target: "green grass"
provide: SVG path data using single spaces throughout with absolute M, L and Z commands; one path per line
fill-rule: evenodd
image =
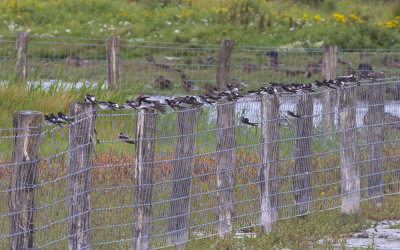
M 61 0 L 57 1 L 45 0 L 40 1 L 24 0 L 1 0 L 0 11 L 0 33 L 4 35 L 14 35 L 18 32 L 29 30 L 31 35 L 40 36 L 102 38 L 118 36 L 122 38 L 135 40 L 204 43 L 219 43 L 220 38 L 231 38 L 241 45 L 314 47 L 322 44 L 335 44 L 342 48 L 388 48 L 399 47 L 399 25 L 393 22 L 400 13 L 400 4 L 396 1 L 386 1 L 378 6 L 376 1 L 348 0 L 337 1 L 329 0 L 307 1 L 302 0 L 278 1 L 249 0 L 231 1 L 219 1 L 213 0 L 197 1 L 185 0 L 139 1 L 119 0 L 115 1 L 99 0 Z M 263 14 L 264 29 L 260 29 L 259 23 Z M 343 15 L 343 18 L 333 17 L 335 13 Z M 61 10 L 54 13 L 54 9 Z

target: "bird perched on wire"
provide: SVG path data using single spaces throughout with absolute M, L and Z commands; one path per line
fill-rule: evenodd
M 117 103 L 109 101 L 110 102 L 98 102 L 100 109 L 105 110 L 112 110 L 114 111 L 123 109 L 123 107 L 119 107 L 119 105 Z
M 155 100 L 149 100 L 147 99 L 151 97 L 147 95 L 140 95 L 134 99 L 133 102 L 136 104 L 134 105 L 139 105 L 135 108 L 138 110 L 145 109 L 149 110 L 151 109 L 156 110 L 162 113 L 166 113 L 166 108 L 165 110 L 166 104 L 160 102 Z
M 135 144 L 135 141 L 131 139 L 130 138 L 129 136 L 120 132 L 119 131 L 118 137 L 120 140 L 130 144 Z
M 165 99 L 165 101 L 169 107 L 170 107 L 174 110 L 177 110 L 174 108 L 182 109 L 180 108 L 184 108 L 184 106 L 180 104 L 180 102 L 175 99 Z
M 216 100 L 210 98 L 206 95 L 207 96 L 201 95 L 199 95 L 199 99 L 203 102 L 212 105 L 210 104 L 216 103 Z
M 186 75 L 184 74 L 182 74 L 181 77 L 181 85 L 184 90 L 188 92 L 192 90 L 198 90 L 198 87 L 193 83 L 195 82 L 186 79 Z
M 246 124 L 252 126 L 258 126 L 258 123 L 250 122 L 248 118 L 246 118 L 243 116 L 241 116 L 240 119 L 243 124 Z
M 237 87 L 233 86 L 233 84 L 229 83 L 228 82 L 227 87 L 231 93 L 236 94 L 238 94 L 238 90 L 239 91 Z
M 49 114 L 51 115 L 44 115 L 44 121 L 46 125 L 51 126 L 58 126 L 62 128 L 64 127 L 60 124 L 64 123 L 58 119 L 58 117 L 53 114 Z
M 301 118 L 303 116 L 298 115 L 291 111 L 287 111 L 287 113 L 286 111 L 287 115 L 297 118 Z
M 74 118 L 71 118 L 64 114 L 65 113 L 59 112 L 58 113 L 58 118 L 61 122 L 66 123 L 72 124 L 70 123 L 74 121 Z
M 96 104 L 97 102 L 94 96 L 90 94 L 87 94 L 85 97 L 84 101 L 85 103 L 89 103 Z
M 133 109 L 137 110 L 137 109 L 139 106 L 139 104 L 134 101 L 128 100 L 124 103 L 125 110 L 126 109 Z

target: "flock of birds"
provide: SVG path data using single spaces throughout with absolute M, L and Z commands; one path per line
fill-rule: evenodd
M 235 101 L 246 96 L 239 93 L 238 87 L 230 83 L 227 86 L 227 90 L 216 92 L 215 95 L 208 94 L 202 95 L 190 95 L 173 97 L 162 100 L 152 100 L 150 95 L 138 95 L 135 99 L 126 101 L 121 108 L 117 103 L 109 101 L 97 101 L 93 95 L 89 94 L 85 96 L 84 102 L 97 105 L 102 110 L 116 111 L 123 110 L 145 110 L 155 112 L 166 113 L 167 107 L 175 110 L 200 108 L 205 105 L 211 105 L 225 100 L 230 102 Z M 269 83 L 270 86 L 248 91 L 247 96 L 256 95 L 268 95 L 279 96 L 283 93 L 295 94 L 308 93 L 312 93 L 321 88 L 330 89 L 336 89 L 344 87 L 346 83 L 356 83 L 358 86 L 357 78 L 353 75 L 348 76 L 341 76 L 334 80 L 327 80 L 319 81 L 317 80 L 313 83 L 307 84 L 285 83 Z M 46 125 L 63 127 L 63 124 L 71 124 L 75 120 L 59 111 L 57 115 L 53 114 L 45 115 L 44 118 Z M 127 135 L 120 132 L 118 136 L 119 140 L 132 144 L 136 143 Z M 240 119 L 241 123 L 251 126 L 258 126 L 256 122 L 252 122 L 247 118 L 242 116 Z M 301 116 L 291 111 L 286 111 L 286 115 L 300 120 Z M 97 132 L 95 131 L 96 137 Z

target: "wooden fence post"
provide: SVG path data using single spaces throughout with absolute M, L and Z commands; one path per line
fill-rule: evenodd
M 355 94 L 356 86 L 349 87 L 347 86 L 340 90 L 339 103 L 339 114 L 338 118 L 339 132 L 340 159 L 342 183 L 341 188 L 341 210 L 342 214 L 348 214 L 355 213 L 356 219 L 358 218 L 360 197 L 360 179 L 358 162 L 359 158 L 357 145 L 356 128 L 356 107 L 355 102 L 356 96 Z
M 309 209 L 309 204 L 312 199 L 312 185 L 311 181 L 312 161 L 312 149 L 313 113 L 313 96 L 308 94 L 299 95 L 296 110 L 298 115 L 302 116 L 300 118 L 296 118 L 296 130 L 295 153 L 294 152 L 295 159 L 293 183 L 294 193 L 294 197 L 296 204 L 296 215 L 303 215 L 308 213 Z
M 382 82 L 378 81 L 371 86 L 368 86 L 368 102 L 369 106 L 367 114 L 368 135 L 367 137 L 368 177 L 368 193 L 370 199 L 375 197 L 375 203 L 379 208 L 382 202 L 383 188 L 383 178 L 382 174 L 383 168 L 384 142 L 384 121 L 384 110 L 385 90 L 385 86 Z
M 279 119 L 280 115 L 279 110 L 279 98 L 277 97 L 263 96 L 261 110 L 262 119 L 261 130 L 261 155 L 260 159 L 262 164 L 259 168 L 258 179 L 260 182 L 260 195 L 261 199 L 260 204 L 260 217 L 259 219 L 262 232 L 269 233 L 275 226 L 276 222 L 279 218 L 278 207 L 278 161 L 279 153 L 278 155 L 279 124 Z
M 27 55 L 28 51 L 28 33 L 22 32 L 18 33 L 17 34 L 16 42 L 15 46 L 16 58 L 17 60 L 14 67 L 14 70 L 16 74 L 16 82 L 26 84 L 27 77 L 28 63 Z
M 152 206 L 151 203 L 152 199 L 154 158 L 155 144 L 156 128 L 157 114 L 150 110 L 143 109 L 138 112 L 136 135 L 135 171 L 134 169 L 134 184 L 135 188 L 134 195 L 135 208 L 134 217 L 134 236 L 132 245 L 132 249 L 149 249 L 149 240 L 151 225 L 151 210 Z
M 217 176 L 217 197 L 218 207 L 216 212 L 218 221 L 218 235 L 223 238 L 229 234 L 232 230 L 233 195 L 236 151 L 235 149 L 236 145 L 235 112 L 235 103 L 229 103 L 223 101 L 222 105 L 217 105 L 217 124 L 218 128 L 217 133 L 216 144 L 217 156 L 216 154 Z M 233 49 L 234 41 L 232 40 L 221 40 L 218 63 L 217 76 L 217 83 L 219 90 L 226 90 L 229 80 L 230 58 Z
M 221 40 L 220 45 L 218 61 L 216 80 L 217 80 L 217 84 L 219 91 L 226 90 L 227 90 L 227 86 L 226 86 L 229 81 L 230 61 L 230 60 L 234 45 L 234 41 L 232 40 Z
M 327 91 L 323 93 L 322 102 L 322 107 L 323 117 L 322 115 L 323 123 L 323 128 L 324 132 L 331 132 L 334 128 L 336 99 L 337 94 L 333 91 Z M 336 78 L 337 68 L 337 51 L 338 51 L 336 46 L 328 45 L 324 47 L 323 56 L 322 75 L 324 79 L 330 80 Z
M 184 110 L 177 113 L 178 119 L 178 135 L 175 153 L 175 162 L 173 172 L 173 184 L 170 202 L 170 216 L 168 230 L 171 234 L 169 236 L 171 243 L 175 243 L 179 248 L 184 249 L 185 245 L 184 243 L 188 240 L 188 225 L 190 209 L 190 197 L 192 177 L 195 160 L 194 156 L 196 145 L 196 110 Z
M 119 38 L 109 38 L 111 39 L 107 39 L 106 46 L 106 55 L 107 65 L 108 83 L 109 87 L 113 90 L 117 89 L 120 83 L 120 45 Z
M 10 212 L 10 234 L 9 243 L 10 249 L 24 249 L 33 248 L 34 227 L 33 223 L 34 207 L 34 196 L 36 181 L 36 173 L 37 153 L 40 140 L 42 113 L 33 111 L 19 111 L 14 114 L 13 123 L 14 130 L 13 153 L 12 162 L 18 165 L 12 166 L 9 189 L 8 198 L 8 204 Z
M 91 220 L 90 193 L 92 185 L 92 170 L 91 172 L 93 153 L 93 136 L 96 112 L 96 107 L 94 104 L 79 102 L 71 102 L 69 106 L 69 116 L 76 117 L 74 123 L 69 126 L 68 165 L 68 194 L 70 198 L 68 204 L 68 232 L 70 237 L 68 239 L 69 245 L 69 249 L 91 249 L 91 226 L 90 222 Z

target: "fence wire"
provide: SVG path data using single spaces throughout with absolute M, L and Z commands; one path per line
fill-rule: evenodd
M 187 91 L 194 93 L 203 92 L 212 92 L 216 84 L 215 78 L 217 70 L 219 49 L 218 45 L 147 42 L 120 40 L 120 52 L 121 82 L 128 84 L 141 86 L 143 92 L 152 93 L 162 93 L 163 88 L 172 88 L 175 93 L 183 93 Z M 56 80 L 60 80 L 71 83 L 107 83 L 106 39 L 71 39 L 30 37 L 28 55 L 29 61 L 28 74 L 32 82 L 41 82 L 48 85 Z M 261 86 L 266 82 L 292 82 L 303 83 L 322 78 L 322 69 L 323 49 L 284 49 L 269 47 L 238 46 L 234 47 L 231 58 L 231 81 L 244 82 L 248 89 L 253 89 Z M 385 72 L 387 77 L 395 77 L 399 75 L 400 63 L 400 50 L 344 50 L 338 49 L 337 75 L 353 74 L 363 75 L 373 71 Z M 0 65 L 3 79 L 7 79 L 15 64 L 15 37 L 2 37 L 0 44 Z M 182 86 L 182 79 L 191 81 L 195 86 L 187 87 Z M 171 81 L 167 85 L 156 79 L 161 76 Z M 399 96 L 400 91 L 396 90 L 395 95 Z
M 266 99 L 275 97 L 246 96 L 236 102 L 204 106 L 200 108 L 176 111 L 168 108 L 166 114 L 154 113 L 141 114 L 135 111 L 97 111 L 96 115 L 85 113 L 77 116 L 72 124 L 63 128 L 51 126 L 41 127 L 37 158 L 20 163 L 13 161 L 13 145 L 19 137 L 26 139 L 28 136 L 16 136 L 16 129 L 0 129 L 0 138 L 0 246 L 5 249 L 15 237 L 28 233 L 21 227 L 10 234 L 10 227 L 14 217 L 27 211 L 10 211 L 10 198 L 22 190 L 34 190 L 34 203 L 28 210 L 33 212 L 33 228 L 34 236 L 31 248 L 67 248 L 75 238 L 86 235 L 92 248 L 128 248 L 138 240 L 137 232 L 149 225 L 149 248 L 156 249 L 220 234 L 221 220 L 218 210 L 228 207 L 232 231 L 237 234 L 260 225 L 260 215 L 270 212 L 262 204 L 264 199 L 276 197 L 277 203 L 275 209 L 279 215 L 271 222 L 337 208 L 343 208 L 344 199 L 350 195 L 343 191 L 343 185 L 350 181 L 343 176 L 344 169 L 354 166 L 358 174 L 349 183 L 359 183 L 359 201 L 368 201 L 387 196 L 398 196 L 400 189 L 399 161 L 400 157 L 400 101 L 387 93 L 381 103 L 372 103 L 371 88 L 379 86 L 389 87 L 400 82 L 399 78 L 392 77 L 375 82 L 365 81 L 359 86 L 351 86 L 336 90 L 329 89 L 309 94 L 285 94 L 279 97 L 278 117 L 273 119 L 267 119 L 263 116 L 274 109 L 269 106 L 260 107 Z M 35 183 L 20 183 L 18 190 L 10 186 L 12 172 L 32 162 L 36 163 Z M 334 116 L 334 127 L 330 130 L 324 129 L 323 97 L 327 92 L 338 95 L 333 112 Z M 260 171 L 267 165 L 277 163 L 275 176 L 266 180 L 260 179 Z M 263 141 L 264 134 L 274 122 L 278 124 L 276 141 Z M 89 161 L 80 169 L 70 170 L 81 163 L 70 160 L 75 154 L 88 155 Z M 277 161 L 266 161 L 263 157 L 265 147 L 272 151 L 273 145 L 277 146 Z M 99 144 L 91 137 L 87 137 L 89 120 L 94 120 Z M 232 123 L 221 126 L 218 117 L 228 114 L 233 109 Z M 275 183 L 276 193 L 261 193 L 264 183 Z M 79 145 L 71 143 L 69 132 L 87 134 L 79 139 Z M 355 161 L 348 166 L 342 159 L 350 151 L 356 155 Z M 349 103 L 340 101 L 344 90 L 354 94 Z M 343 114 L 349 114 L 354 124 L 344 128 Z M 131 144 L 119 138 L 119 132 L 128 135 L 136 144 Z M 254 127 L 240 121 L 241 115 L 258 124 Z M 233 59 L 232 68 L 247 59 L 239 56 Z M 356 137 L 352 144 L 346 144 L 342 135 Z M 371 154 L 374 146 L 381 146 L 382 155 Z M 146 223 L 138 219 L 139 212 L 149 217 Z M 372 141 L 373 134 L 383 130 L 382 137 Z M 78 223 L 82 228 L 77 234 L 72 234 L 71 227 L 79 227 Z M 303 115 L 300 119 L 288 115 L 287 111 Z M 222 178 L 233 178 L 231 183 L 224 186 Z M 72 209 L 74 205 L 84 204 L 84 210 Z M 381 120 L 369 118 L 367 114 L 379 116 Z M 374 161 L 381 167 L 372 171 Z M 357 196 L 357 190 L 351 190 L 351 197 Z M 226 203 L 221 203 L 223 195 Z M 307 99 L 312 105 L 307 106 Z

